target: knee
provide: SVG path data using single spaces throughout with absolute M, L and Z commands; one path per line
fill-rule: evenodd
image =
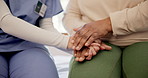
M 109 76 L 112 72 L 112 71 L 116 70 L 115 71 L 119 71 L 118 74 L 120 71 L 120 60 L 121 52 L 120 48 L 114 45 L 108 43 L 107 45 L 110 45 L 112 48 L 112 50 L 108 51 L 104 50 L 100 51 L 96 56 L 95 55 L 91 61 L 85 61 L 80 63 L 73 60 L 72 59 L 71 67 L 69 75 L 69 78 L 91 78 L 89 77 L 98 78 L 108 78 Z M 117 70 L 116 69 L 115 67 L 117 66 Z M 103 74 L 105 73 L 106 75 Z M 80 72 L 82 73 L 79 73 Z
M 20 52 L 16 54 L 11 58 L 10 63 L 10 73 L 13 73 L 10 76 L 13 78 L 21 78 L 19 77 L 26 78 L 39 78 L 37 77 L 44 78 L 50 78 L 48 77 L 54 78 L 58 78 L 58 74 L 56 68 L 56 67 L 53 61 L 47 53 L 47 52 L 41 49 L 37 49 L 39 48 L 35 49 L 29 49 L 25 51 Z
M 135 62 L 139 60 L 137 59 L 147 58 L 148 56 L 148 42 L 138 42 L 140 43 L 136 43 L 131 45 L 127 47 L 123 50 L 123 60 L 127 62 L 128 60 L 129 62 L 131 58 L 131 62 L 135 61 Z
M 2 56 L 0 54 L 0 78 L 7 78 L 8 76 L 8 65 L 6 59 Z
M 123 52 L 123 68 L 124 72 L 127 77 L 128 78 L 146 78 L 148 77 L 147 72 L 148 74 L 148 67 L 147 69 L 148 63 L 148 59 L 147 61 L 148 57 L 148 42 L 138 42 L 140 43 L 136 43 L 129 46 L 125 48 L 125 50 Z

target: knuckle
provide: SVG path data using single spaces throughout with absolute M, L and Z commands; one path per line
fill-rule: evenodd
M 78 43 L 78 42 L 77 40 L 74 44 L 75 48 L 76 46 Z
M 92 36 L 92 38 L 97 39 L 99 37 L 98 34 L 99 33 L 94 33 Z
M 79 31 L 75 33 L 75 37 L 77 37 L 81 35 L 80 32 L 81 31 Z
M 98 33 L 94 33 L 93 35 L 94 37 L 98 36 Z
M 93 42 L 95 39 L 96 38 L 92 37 L 89 39 L 89 42 Z
M 87 35 L 83 35 L 83 40 L 85 40 L 89 37 Z
M 87 37 L 84 37 L 82 38 L 80 43 L 85 43 L 87 39 L 85 38 Z

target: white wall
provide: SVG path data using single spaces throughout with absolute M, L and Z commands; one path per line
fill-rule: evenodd
M 64 11 L 61 13 L 53 17 L 54 26 L 59 32 L 63 33 L 67 33 L 67 32 L 64 28 L 62 24 L 62 22 L 63 14 L 69 1 L 70 0 L 61 0 L 61 3 Z

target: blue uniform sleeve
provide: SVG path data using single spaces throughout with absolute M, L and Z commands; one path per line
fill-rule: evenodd
M 53 16 L 58 14 L 63 11 L 62 7 L 60 3 L 60 0 L 5 0 L 6 3 L 8 3 L 6 4 L 10 6 L 10 9 L 13 15 L 28 22 L 32 24 L 36 24 L 36 20 L 39 18 L 39 14 L 35 13 L 35 9 L 38 2 L 39 1 L 43 2 L 47 7 L 46 12 L 43 18 L 49 18 L 53 17 Z
M 61 4 L 59 0 L 46 0 L 46 2 L 47 8 L 46 13 L 44 17 L 45 18 L 53 17 L 53 16 L 58 14 L 63 11 Z

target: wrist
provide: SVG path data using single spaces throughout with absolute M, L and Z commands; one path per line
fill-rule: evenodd
M 73 49 L 72 48 L 73 45 L 71 41 L 71 36 L 69 39 L 67 48 L 69 49 Z
M 105 19 L 107 23 L 107 30 L 108 32 L 112 32 L 112 26 L 110 17 L 109 17 Z

